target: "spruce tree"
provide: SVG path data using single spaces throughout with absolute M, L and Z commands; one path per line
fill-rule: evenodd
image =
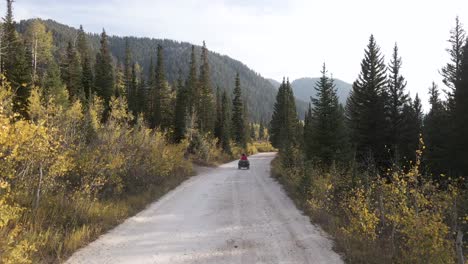
M 299 123 L 296 110 L 294 94 L 288 79 L 287 83 L 284 78 L 283 81 L 278 91 L 270 125 L 270 139 L 273 146 L 281 150 L 290 151 L 299 143 Z
M 246 130 L 244 116 L 244 106 L 242 98 L 242 94 L 239 74 L 237 74 L 235 81 L 235 87 L 233 92 L 232 111 L 232 123 L 231 121 L 232 129 L 232 137 L 235 143 L 240 146 L 245 147 L 247 142 L 246 135 Z
M 177 143 L 181 142 L 185 137 L 187 130 L 188 111 L 188 107 L 187 103 L 188 99 L 187 87 L 183 84 L 182 75 L 179 71 L 179 78 L 177 82 L 177 88 L 176 99 L 174 119 L 174 141 Z
M 3 49 L 0 55 L 1 72 L 5 75 L 6 79 L 10 82 L 12 87 L 15 92 L 15 96 L 13 102 L 13 110 L 18 113 L 24 118 L 28 118 L 28 99 L 30 94 L 32 78 L 31 77 L 32 73 L 31 64 L 32 59 L 16 30 L 16 24 L 13 17 L 13 0 L 7 0 L 7 12 L 2 25 L 3 29 L 2 42 Z
M 147 97 L 146 102 L 146 110 L 144 114 L 145 117 L 148 123 L 151 128 L 154 128 L 154 114 L 155 105 L 154 107 L 155 79 L 155 73 L 154 60 L 153 56 L 151 56 L 148 71 L 147 87 L 146 92 Z
M 189 69 L 189 73 L 186 82 L 188 97 L 188 125 L 190 133 L 190 139 L 192 138 L 192 134 L 194 129 L 195 129 L 198 118 L 197 119 L 198 114 L 197 112 L 200 99 L 200 95 L 197 74 L 197 63 L 195 51 L 195 47 L 192 45 L 191 49 L 191 53 Z
M 307 115 L 307 124 L 304 129 L 304 141 L 307 146 L 306 155 L 309 159 L 318 159 L 328 167 L 335 161 L 342 158 L 344 153 L 344 129 L 342 112 L 340 109 L 336 88 L 333 80 L 327 76 L 327 72 L 325 64 L 324 64 L 321 72 L 322 76 L 315 86 L 317 98 L 312 98 L 312 106 Z
M 221 116 L 222 116 L 221 120 L 222 124 L 220 134 L 220 144 L 224 152 L 229 154 L 231 153 L 230 140 L 231 130 L 230 132 L 231 126 L 231 110 L 228 96 L 226 91 L 224 91 L 222 95 L 221 102 Z
M 70 96 L 70 99 L 74 100 L 81 99 L 84 95 L 82 75 L 82 71 L 80 59 L 79 55 L 77 51 L 70 41 L 68 44 L 66 56 L 63 71 L 64 80 Z
M 132 62 L 132 58 L 129 41 L 128 38 L 125 38 L 125 48 L 124 69 L 124 76 L 125 90 L 128 97 L 127 99 L 130 100 L 131 91 L 132 76 L 133 78 L 132 72 L 134 64 Z
M 82 88 L 84 92 L 87 99 L 89 100 L 91 95 L 94 91 L 93 86 L 94 80 L 92 64 L 89 45 L 86 34 L 83 29 L 81 24 L 78 32 L 77 41 L 77 50 L 80 55 L 82 71 Z
M 222 117 L 222 95 L 219 86 L 217 87 L 216 96 L 216 118 L 214 134 L 215 137 L 220 140 L 221 138 L 221 134 L 223 122 Z
M 43 83 L 44 91 L 43 95 L 47 102 L 50 98 L 54 98 L 55 104 L 65 107 L 69 105 L 69 96 L 66 87 L 63 83 L 61 79 L 60 70 L 58 65 L 55 60 L 51 60 L 46 70 Z
M 450 33 L 450 37 L 448 41 L 451 46 L 447 51 L 450 56 L 450 62 L 443 67 L 441 71 L 444 83 L 449 89 L 447 93 L 448 97 L 448 108 L 451 113 L 454 109 L 455 99 L 454 99 L 457 87 L 461 79 L 462 62 L 463 52 L 463 47 L 465 43 L 466 39 L 465 40 L 466 35 L 462 25 L 457 15 L 455 26 Z
M 403 106 L 402 117 L 401 131 L 399 145 L 400 159 L 404 162 L 415 162 L 416 155 L 416 151 L 419 147 L 419 137 L 422 132 L 423 115 L 421 102 L 417 94 L 413 102 L 410 101 Z M 400 160 L 396 160 L 397 163 Z
M 215 104 L 212 86 L 211 81 L 210 70 L 208 58 L 208 51 L 206 47 L 205 42 L 203 42 L 201 57 L 201 62 L 198 85 L 198 92 L 197 96 L 199 96 L 196 111 L 198 119 L 198 128 L 202 134 L 208 134 L 214 132 L 215 117 L 213 114 L 215 110 Z
M 465 44 L 463 52 L 460 74 L 461 75 L 455 93 L 455 109 L 454 113 L 455 129 L 455 133 L 454 142 L 456 142 L 454 151 L 455 153 L 455 173 L 459 176 L 467 176 L 468 174 L 468 101 L 468 44 Z
M 108 37 L 105 30 L 102 31 L 100 42 L 101 46 L 99 51 L 96 56 L 95 75 L 95 84 L 96 94 L 104 100 L 104 104 L 105 110 L 103 116 L 104 120 L 107 119 L 107 116 L 109 108 L 109 103 L 111 98 L 114 93 L 114 71 L 112 61 L 112 56 L 110 50 L 108 41 Z
M 412 110 L 408 105 L 409 101 L 409 97 L 405 90 L 407 83 L 400 72 L 402 61 L 398 53 L 398 46 L 395 44 L 391 61 L 388 67 L 389 72 L 388 89 L 388 99 L 386 102 L 387 106 L 387 117 L 389 124 L 387 138 L 388 136 L 388 143 L 391 148 L 391 153 L 395 160 L 395 161 L 399 161 L 400 153 L 400 149 L 404 147 L 401 141 L 402 134 L 406 132 L 402 131 L 403 128 L 403 110 L 405 106 L 408 106 L 407 111 Z
M 148 105 L 148 95 L 147 86 L 145 80 L 144 72 L 140 70 L 140 76 L 138 81 L 137 96 L 138 112 L 139 114 L 143 114 L 143 116 L 147 113 Z
M 448 172 L 448 166 L 450 157 L 449 152 L 449 147 L 447 143 L 450 131 L 449 122 L 449 113 L 444 102 L 441 101 L 439 89 L 435 83 L 433 83 L 429 90 L 430 98 L 429 103 L 430 101 L 431 108 L 424 121 L 424 128 L 423 132 L 427 148 L 426 151 L 426 164 L 429 170 L 433 175 L 435 179 L 441 180 L 440 175 Z
M 155 128 L 159 127 L 164 130 L 168 129 L 172 126 L 172 122 L 171 99 L 171 92 L 165 76 L 164 60 L 163 53 L 163 49 L 161 45 L 158 45 L 157 52 L 157 61 L 155 71 L 155 80 L 153 92 L 153 101 L 154 107 L 153 112 L 153 122 L 152 127 Z
M 387 83 L 386 70 L 383 57 L 380 52 L 380 48 L 376 43 L 372 34 L 361 64 L 361 71 L 357 80 L 354 82 L 351 94 L 347 101 L 346 112 L 352 140 L 358 162 L 370 161 L 372 163 L 377 162 L 377 165 L 382 165 L 385 161 L 386 157 L 382 157 L 385 152 L 385 102 L 386 98 L 385 87 Z
M 137 78 L 137 63 L 133 63 L 131 68 L 130 79 L 127 98 L 129 107 L 129 109 L 133 114 L 136 118 L 139 112 L 139 107 L 138 100 L 137 96 L 138 96 L 137 92 L 138 86 L 137 88 L 138 83 Z

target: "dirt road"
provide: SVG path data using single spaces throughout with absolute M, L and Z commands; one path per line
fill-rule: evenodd
M 343 263 L 339 255 L 332 251 L 330 240 L 326 238 L 320 229 L 310 224 L 309 220 L 299 212 L 277 182 L 270 177 L 270 163 L 274 156 L 271 152 L 250 157 L 251 170 L 237 170 L 237 162 L 232 162 L 213 169 L 206 170 L 199 175 L 190 179 L 134 217 L 130 218 L 124 223 L 73 255 L 67 262 L 76 264 L 134 263 L 174 264 L 193 263 L 213 264 L 234 263 L 252 264 L 257 263 Z

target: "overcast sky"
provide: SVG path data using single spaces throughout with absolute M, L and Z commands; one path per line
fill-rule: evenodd
M 468 26 L 468 0 L 394 0 L 390 1 L 370 0 L 329 0 L 325 1 L 295 0 L 136 0 L 129 1 L 115 0 L 15 0 L 15 14 L 18 19 L 38 17 L 43 18 L 50 18 L 69 25 L 77 27 L 82 23 L 86 31 L 100 32 L 104 27 L 109 34 L 118 35 L 129 35 L 171 39 L 199 44 L 205 39 L 209 49 L 242 61 L 251 68 L 265 77 L 281 80 L 284 75 L 292 79 L 319 76 L 322 63 L 326 63 L 330 73 L 336 78 L 352 83 L 356 78 L 360 70 L 360 65 L 370 34 L 374 35 L 388 62 L 395 42 L 398 43 L 403 61 L 403 72 L 408 82 L 408 89 L 412 95 L 419 93 L 427 107 L 427 90 L 432 81 L 441 83 L 439 69 L 449 60 L 445 50 L 448 46 L 449 31 L 455 25 L 455 18 L 458 14 L 462 23 Z

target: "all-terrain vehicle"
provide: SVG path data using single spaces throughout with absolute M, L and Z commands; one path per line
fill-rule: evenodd
M 244 154 L 242 154 L 241 158 L 238 163 L 238 169 L 247 168 L 245 169 L 250 169 L 250 163 L 246 155 Z
M 239 170 L 244 168 L 249 169 L 250 169 L 250 164 L 249 160 L 239 160 L 238 164 L 238 168 Z

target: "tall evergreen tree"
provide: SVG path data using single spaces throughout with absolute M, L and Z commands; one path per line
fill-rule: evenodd
M 133 113 L 135 117 L 138 115 L 139 111 L 138 99 L 137 96 L 138 96 L 137 91 L 138 87 L 137 74 L 137 63 L 133 63 L 131 68 L 130 79 L 127 98 L 129 107 L 129 110 Z
M 186 85 L 184 85 L 181 72 L 179 72 L 179 78 L 177 82 L 177 88 L 175 108 L 174 119 L 174 140 L 177 144 L 184 139 L 186 135 L 187 130 L 188 110 L 188 94 Z
M 218 85 L 216 92 L 216 120 L 215 125 L 214 136 L 219 139 L 221 138 L 222 124 L 222 96 L 221 91 L 219 86 Z
M 137 97 L 138 111 L 139 114 L 143 114 L 143 117 L 146 113 L 148 108 L 148 95 L 147 86 L 145 80 L 144 71 L 140 71 L 140 75 L 138 83 L 137 93 Z
M 190 140 L 192 137 L 192 133 L 196 126 L 198 113 L 197 114 L 198 108 L 200 95 L 197 74 L 197 63 L 195 51 L 195 47 L 192 45 L 191 49 L 191 53 L 189 71 L 188 77 L 186 81 L 187 91 L 189 95 L 188 102 L 188 125 L 190 133 Z
M 306 147 L 306 156 L 310 159 L 318 159 L 328 166 L 339 159 L 343 157 L 345 141 L 344 134 L 343 113 L 340 109 L 336 88 L 333 79 L 328 77 L 326 68 L 324 64 L 321 72 L 322 76 L 315 86 L 317 98 L 312 98 L 312 107 L 307 114 L 307 125 L 304 129 L 304 139 Z
M 43 83 L 44 91 L 43 95 L 47 100 L 53 97 L 56 103 L 56 104 L 60 105 L 64 107 L 68 105 L 69 101 L 69 96 L 66 87 L 63 83 L 61 79 L 60 70 L 58 65 L 55 60 L 51 60 L 48 65 L 45 74 Z
M 381 156 L 385 151 L 385 103 L 386 98 L 385 87 L 387 83 L 386 70 L 383 57 L 378 46 L 372 34 L 361 64 L 361 71 L 357 80 L 354 82 L 351 94 L 347 101 L 346 112 L 352 139 L 358 161 L 376 161 L 378 165 L 383 163 L 385 158 Z
M 463 47 L 465 43 L 466 39 L 465 40 L 466 35 L 458 16 L 457 15 L 455 26 L 450 33 L 450 37 L 448 41 L 451 46 L 447 51 L 450 56 L 450 62 L 443 67 L 441 71 L 444 83 L 449 89 L 447 93 L 448 97 L 448 109 L 452 112 L 454 108 L 455 100 L 454 98 L 458 84 L 461 79 L 462 62 L 463 52 Z
M 154 113 L 155 105 L 154 107 L 155 79 L 155 73 L 154 60 L 153 56 L 151 56 L 148 71 L 148 77 L 146 87 L 147 85 L 146 92 L 147 97 L 146 102 L 146 106 L 145 117 L 149 125 L 154 128 Z
M 395 44 L 391 61 L 388 67 L 389 71 L 388 89 L 387 112 L 387 117 L 389 122 L 388 139 L 388 143 L 391 148 L 392 155 L 397 162 L 400 158 L 400 149 L 404 147 L 402 144 L 403 123 L 403 113 L 404 107 L 408 105 L 410 99 L 405 90 L 407 83 L 400 72 L 402 61 L 398 53 L 398 46 Z M 410 106 L 407 111 L 411 110 Z
M 109 108 L 109 103 L 111 98 L 114 93 L 114 72 L 112 60 L 112 56 L 109 48 L 108 37 L 105 30 L 102 31 L 100 43 L 101 45 L 99 52 L 96 56 L 95 75 L 95 87 L 97 95 L 103 99 L 105 108 L 103 119 L 107 119 L 107 116 Z
M 81 24 L 78 32 L 77 41 L 77 50 L 80 55 L 82 71 L 82 87 L 86 97 L 88 100 L 90 96 L 94 91 L 93 87 L 94 79 L 92 63 L 89 46 L 86 34 L 83 29 Z
M 242 98 L 242 94 L 239 74 L 237 74 L 235 81 L 235 86 L 233 94 L 232 111 L 232 135 L 234 142 L 240 146 L 245 147 L 247 142 L 246 136 L 246 132 L 244 112 L 244 106 Z
M 132 72 L 134 64 L 132 62 L 132 56 L 130 48 L 130 46 L 128 38 L 125 38 L 125 48 L 124 69 L 124 76 L 125 90 L 129 100 L 131 92 L 131 88 L 132 80 L 133 77 Z
M 7 0 L 7 12 L 5 17 L 3 20 L 3 34 L 1 42 L 3 47 L 0 56 L 0 60 L 1 72 L 5 75 L 6 79 L 10 82 L 12 87 L 15 92 L 15 96 L 13 102 L 13 110 L 26 118 L 28 117 L 28 100 L 31 88 L 31 75 L 32 75 L 30 54 L 27 50 L 16 30 L 16 24 L 13 17 L 13 0 Z
M 460 73 L 461 75 L 455 93 L 455 109 L 454 113 L 455 129 L 456 133 L 453 141 L 456 142 L 454 151 L 455 153 L 455 172 L 457 175 L 468 176 L 468 132 L 468 40 L 464 47 Z
M 210 70 L 208 58 L 208 51 L 206 47 L 205 42 L 203 42 L 201 57 L 201 62 L 199 79 L 198 84 L 198 92 L 197 96 L 199 96 L 198 100 L 198 104 L 196 108 L 197 115 L 198 119 L 198 128 L 202 134 L 208 134 L 214 132 L 215 117 L 213 113 L 215 110 L 215 104 L 212 86 L 211 81 Z
M 403 106 L 402 117 L 401 132 L 399 141 L 399 145 L 400 159 L 404 162 L 413 161 L 414 163 L 416 156 L 416 151 L 419 147 L 419 137 L 422 132 L 422 128 L 423 116 L 421 100 L 417 94 L 413 102 L 410 101 Z M 400 160 L 396 160 L 397 163 Z
M 68 44 L 65 62 L 63 65 L 63 75 L 64 81 L 68 90 L 71 100 L 81 99 L 84 94 L 82 84 L 82 70 L 81 66 L 80 57 L 77 51 L 70 41 Z
M 231 153 L 230 140 L 231 130 L 230 132 L 231 126 L 231 110 L 228 96 L 226 91 L 224 91 L 222 95 L 221 102 L 221 116 L 222 116 L 221 120 L 222 126 L 221 124 L 220 139 L 220 144 L 224 152 L 229 154 Z
M 155 71 L 155 80 L 153 92 L 153 100 L 154 104 L 153 115 L 153 122 L 152 127 L 159 127 L 165 130 L 171 127 L 173 122 L 172 116 L 170 94 L 171 92 L 165 76 L 164 60 L 163 53 L 163 49 L 161 45 L 158 45 L 157 52 L 157 61 Z
M 298 139 L 299 122 L 297 116 L 294 94 L 288 79 L 287 83 L 284 78 L 280 87 L 279 87 L 270 124 L 270 139 L 273 146 L 280 149 L 286 150 L 297 145 Z
M 424 121 L 424 136 L 427 147 L 426 152 L 426 164 L 429 170 L 433 174 L 435 179 L 440 179 L 440 174 L 448 172 L 448 167 L 450 155 L 449 154 L 449 147 L 447 143 L 449 136 L 450 129 L 449 124 L 449 114 L 444 102 L 441 101 L 439 89 L 435 83 L 433 83 L 429 90 L 430 98 L 429 103 L 430 101 L 431 108 Z

